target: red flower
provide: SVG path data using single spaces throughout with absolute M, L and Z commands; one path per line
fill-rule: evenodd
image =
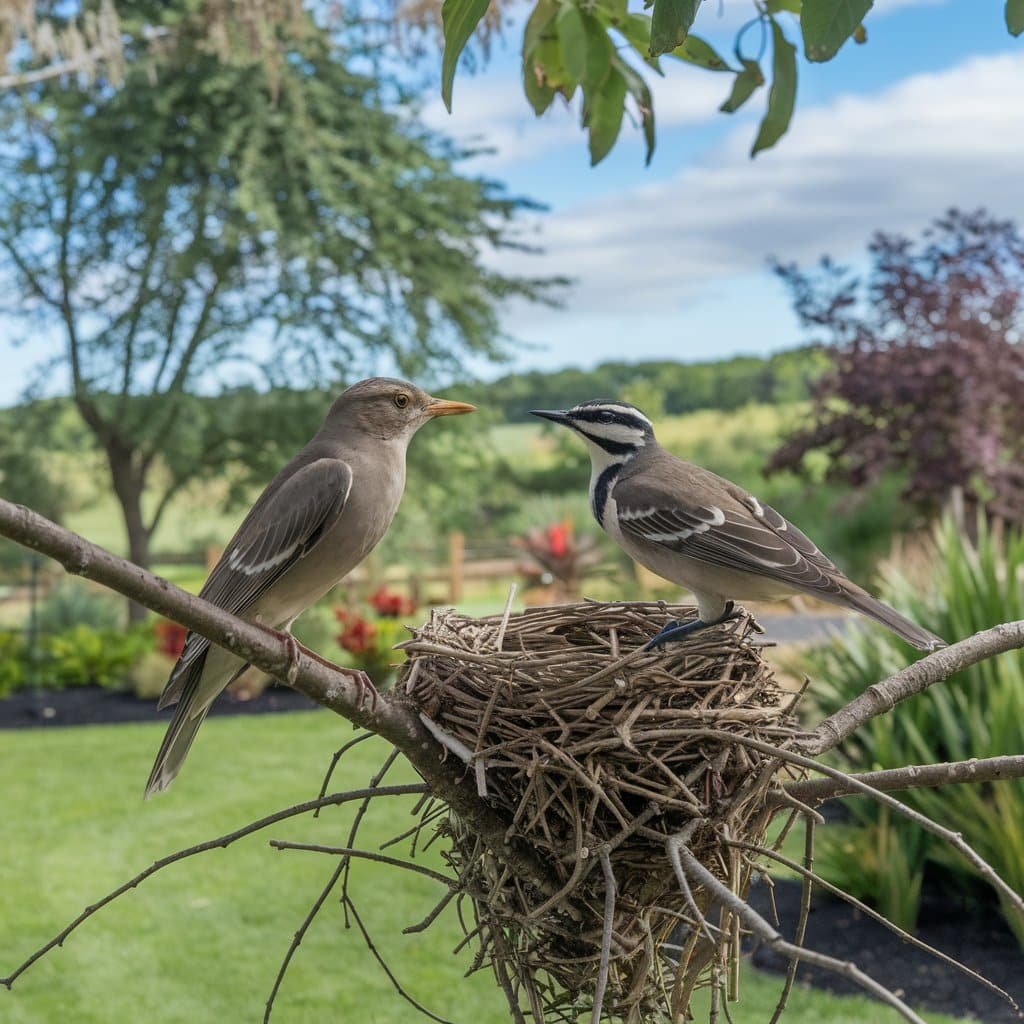
M 339 619 L 343 621 L 344 627 L 337 639 L 339 646 L 353 654 L 362 655 L 375 649 L 377 630 L 369 621 L 355 613 L 345 613 L 344 617 L 336 612 Z
M 547 529 L 547 545 L 550 552 L 555 558 L 562 558 L 568 553 L 571 534 L 571 526 L 564 522 L 550 525 Z
M 167 619 L 159 619 L 155 624 L 154 630 L 156 635 L 157 649 L 162 653 L 174 659 L 178 658 L 183 650 L 188 631 L 186 627 Z
M 370 596 L 369 603 L 379 615 L 389 618 L 398 618 L 404 615 L 412 614 L 416 609 L 416 603 L 400 594 L 389 591 L 386 587 L 382 586 Z

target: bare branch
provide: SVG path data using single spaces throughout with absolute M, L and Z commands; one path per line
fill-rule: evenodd
M 729 839 L 727 845 L 773 859 L 837 898 L 844 901 L 894 934 L 904 941 L 963 973 L 1005 1000 L 1019 1016 L 1020 1008 L 1009 993 L 966 965 L 901 928 L 880 913 L 811 870 L 779 852 L 757 844 Z
M 429 785 L 432 792 L 474 827 L 485 843 L 546 895 L 557 889 L 546 867 L 526 843 L 507 837 L 508 821 L 476 794 L 475 781 L 458 767 L 442 763 L 443 751 L 420 722 L 413 708 L 396 697 L 382 696 L 370 707 L 364 706 L 354 672 L 333 665 L 262 627 L 249 623 L 90 542 L 26 508 L 0 499 L 0 534 L 60 562 L 69 572 L 94 580 L 204 636 L 357 725 L 372 730 L 399 748 Z
M 225 848 L 238 840 L 277 823 L 324 806 L 337 805 L 366 798 L 413 795 L 427 792 L 427 787 L 421 784 L 403 785 L 355 790 L 305 802 L 268 815 L 237 830 L 161 858 L 97 902 L 90 905 L 51 940 L 35 952 L 10 974 L 0 979 L 0 984 L 10 989 L 19 976 L 49 951 L 63 944 L 70 934 L 94 914 L 162 869 L 174 863 L 214 849 Z
M 609 976 L 612 939 L 616 901 L 616 883 L 608 851 L 602 849 L 599 855 L 605 883 L 605 899 L 599 973 L 595 989 L 591 1020 L 591 1024 L 600 1024 L 604 998 Z
M 817 762 L 810 758 L 752 738 L 716 730 L 696 730 L 695 733 L 713 738 L 724 739 L 774 756 L 812 771 L 820 772 L 832 779 L 850 787 L 852 792 L 866 794 L 950 844 L 975 868 L 1012 907 L 1024 914 L 1024 899 L 996 872 L 994 868 L 963 839 L 962 835 L 947 828 L 896 799 L 842 771 Z
M 849 777 L 879 791 L 893 791 L 917 788 L 931 788 L 949 784 L 986 782 L 1024 777 L 1024 755 L 1004 755 L 956 762 L 908 766 L 900 768 L 854 774 Z M 839 778 L 796 780 L 785 784 L 781 793 L 770 795 L 769 800 L 776 803 L 783 803 L 784 793 L 812 806 L 830 799 L 864 792 Z
M 712 894 L 714 898 L 735 915 L 763 942 L 788 958 L 797 959 L 847 977 L 897 1011 L 912 1024 L 926 1024 L 923 1020 L 899 998 L 862 971 L 853 962 L 845 962 L 818 952 L 799 947 L 785 940 L 777 930 L 700 863 L 684 844 L 680 844 L 677 848 L 686 874 Z
M 892 709 L 896 704 L 948 678 L 956 672 L 996 655 L 1024 647 L 1024 620 L 995 626 L 926 656 L 884 681 L 874 684 L 853 700 L 822 722 L 800 746 L 806 754 L 818 755 L 832 749 L 869 720 Z

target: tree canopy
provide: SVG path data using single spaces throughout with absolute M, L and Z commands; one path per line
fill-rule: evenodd
M 189 399 L 244 381 L 285 381 L 293 387 L 330 386 L 374 368 L 381 359 L 411 375 L 473 356 L 496 359 L 505 349 L 495 306 L 507 297 L 543 298 L 544 283 L 500 274 L 487 260 L 489 253 L 517 244 L 514 225 L 526 202 L 507 195 L 496 182 L 463 176 L 456 168 L 461 154 L 450 142 L 415 125 L 400 85 L 372 70 L 372 54 L 340 43 L 307 18 L 305 32 L 281 34 L 282 60 L 273 72 L 264 62 L 226 63 L 207 50 L 204 22 L 190 22 L 190 3 L 135 12 L 150 25 L 158 16 L 173 27 L 175 46 L 158 64 L 127 59 L 121 88 L 100 77 L 79 89 L 62 89 L 51 80 L 0 95 L 0 274 L 10 315 L 21 319 L 26 331 L 60 333 L 63 353 L 45 368 L 49 377 L 66 370 L 76 406 L 105 454 L 126 521 L 132 557 L 145 565 L 149 540 L 171 496 L 199 472 L 214 472 L 235 454 L 240 436 L 248 446 L 273 427 L 269 420 Z M 142 510 L 141 493 L 158 464 L 165 484 L 154 508 Z
M 955 210 L 940 218 L 916 241 L 898 234 L 877 233 L 867 249 L 870 266 L 865 280 L 826 258 L 811 272 L 790 264 L 776 269 L 791 291 L 795 312 L 814 338 L 830 347 L 834 363 L 815 386 L 812 422 L 794 434 L 773 458 L 774 468 L 798 469 L 812 450 L 827 453 L 831 478 L 858 486 L 868 485 L 893 468 L 906 474 L 905 497 L 931 512 L 960 487 L 971 502 L 1010 522 L 1024 521 L 1024 319 L 1024 237 L 1015 223 L 994 218 L 984 211 L 966 213 Z

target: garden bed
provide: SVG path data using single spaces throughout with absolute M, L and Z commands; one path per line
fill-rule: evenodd
M 156 700 L 138 698 L 133 693 L 113 690 L 93 685 L 61 689 L 21 690 L 0 701 L 0 729 L 11 729 L 169 720 L 170 710 L 158 711 Z M 225 693 L 213 704 L 211 715 L 246 714 L 309 710 L 318 706 L 303 695 L 286 687 L 270 686 L 258 696 L 243 701 Z
M 813 901 L 807 927 L 806 944 L 841 959 L 854 961 L 861 969 L 916 1008 L 975 1019 L 988 1024 L 1010 1024 L 1020 1019 L 1003 999 L 960 972 L 907 943 L 853 907 L 821 893 Z M 925 883 L 916 937 L 968 966 L 1009 992 L 1020 1004 L 1024 1004 L 1024 954 L 994 905 L 984 913 L 962 907 L 954 895 Z M 784 935 L 792 935 L 799 916 L 801 883 L 783 879 L 775 882 L 775 899 Z M 839 994 L 863 994 L 858 985 L 838 975 L 801 965 L 797 975 L 799 982 Z M 789 963 L 766 946 L 754 950 L 753 965 L 783 975 Z M 771 913 L 766 887 L 758 884 L 751 894 L 752 905 L 771 920 Z

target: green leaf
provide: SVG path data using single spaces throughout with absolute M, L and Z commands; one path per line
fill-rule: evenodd
M 1015 37 L 1024 33 L 1024 0 L 1006 0 L 1005 17 L 1008 30 Z
M 604 26 L 593 16 L 584 14 L 583 23 L 586 36 L 586 52 L 585 71 L 582 80 L 586 89 L 596 89 L 608 75 L 614 53 L 614 47 Z
M 525 25 L 522 49 L 524 60 L 529 55 L 540 40 L 542 35 L 558 13 L 560 8 L 557 0 L 539 0 Z
M 696 15 L 700 0 L 655 0 L 651 24 L 650 45 L 650 56 L 657 56 L 675 49 L 685 40 Z
M 619 133 L 625 109 L 626 83 L 624 76 L 617 69 L 611 69 L 609 74 L 598 91 L 590 99 L 587 112 L 587 126 L 589 130 L 589 148 L 592 166 L 598 164 L 612 149 Z
M 538 75 L 538 67 L 531 58 L 523 63 L 523 70 L 524 92 L 536 115 L 540 116 L 549 108 L 557 91 L 547 83 L 542 73 Z
M 442 64 L 442 97 L 447 110 L 451 112 L 453 81 L 459 58 L 467 42 L 488 8 L 490 0 L 444 0 L 442 8 L 442 16 L 444 39 L 444 50 Z
M 873 0 L 804 0 L 800 17 L 806 57 L 809 61 L 822 62 L 831 60 L 846 41 L 855 31 L 873 5 Z
M 587 68 L 587 32 L 582 12 L 574 3 L 568 3 L 562 9 L 557 18 L 556 23 L 564 66 L 569 76 L 577 83 L 583 81 Z
M 802 6 L 803 0 L 769 0 L 765 5 L 765 12 L 770 15 L 783 12 L 787 12 L 800 15 Z
M 714 71 L 729 71 L 733 70 L 711 45 L 701 38 L 692 34 L 687 36 L 684 42 L 672 50 L 669 55 L 689 63 Z
M 655 129 L 653 99 L 649 86 L 640 73 L 616 55 L 612 59 L 612 66 L 620 72 L 625 80 L 628 92 L 633 97 L 640 118 L 646 146 L 645 165 L 650 164 L 655 148 Z
M 771 23 L 773 38 L 773 79 L 768 101 L 767 110 L 752 149 L 752 156 L 775 145 L 788 129 L 795 103 L 797 80 L 796 47 L 788 41 L 778 23 L 772 18 Z
M 731 92 L 728 98 L 719 108 L 721 112 L 732 113 L 739 109 L 759 87 L 763 85 L 765 80 L 759 64 L 756 60 L 742 59 L 743 70 L 736 74 Z
M 637 13 L 631 13 L 614 23 L 614 27 L 619 31 L 643 60 L 659 74 L 663 74 L 658 58 L 650 56 L 650 44 L 651 20 L 649 16 Z

